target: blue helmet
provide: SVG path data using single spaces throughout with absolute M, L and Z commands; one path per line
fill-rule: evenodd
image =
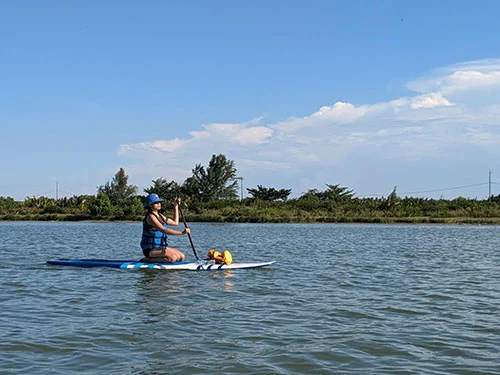
M 147 208 L 152 204 L 159 202 L 163 202 L 163 200 L 155 193 L 150 193 L 146 198 L 144 203 L 144 207 Z

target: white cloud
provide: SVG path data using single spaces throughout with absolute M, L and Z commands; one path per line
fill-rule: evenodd
M 286 162 L 275 162 L 266 160 L 245 159 L 241 160 L 241 162 L 243 166 L 244 165 L 250 168 L 258 170 L 264 170 L 277 171 L 289 169 L 291 168 L 290 164 Z
M 394 136 L 398 136 L 416 134 L 422 134 L 423 130 L 423 127 L 402 127 L 404 128 L 390 129 L 383 129 L 379 130 L 376 134 L 381 137 Z
M 258 117 L 247 122 L 241 123 L 215 123 L 208 125 L 203 125 L 203 131 L 191 131 L 190 134 L 193 141 L 212 141 L 219 142 L 234 143 L 240 146 L 251 146 L 266 143 L 273 134 L 273 130 L 268 127 L 262 126 L 253 126 L 259 124 L 263 117 Z
M 456 94 L 465 91 L 483 89 L 494 87 L 500 87 L 500 59 L 489 59 L 487 60 L 475 61 L 452 65 L 452 66 L 436 70 L 431 76 L 418 79 L 408 83 L 407 87 L 411 90 L 418 93 L 423 93 L 436 92 L 446 96 Z
M 454 105 L 445 98 L 439 93 L 432 93 L 428 94 L 422 95 L 413 98 L 411 106 L 412 109 L 427 108 L 432 108 L 444 106 L 452 106 Z
M 265 179 L 275 186 L 292 181 L 305 181 L 316 184 L 310 188 L 320 188 L 326 183 L 348 183 L 338 180 L 349 175 L 354 180 L 361 179 L 353 171 L 366 169 L 366 165 L 383 165 L 402 166 L 406 163 L 429 162 L 430 168 L 437 168 L 443 160 L 461 160 L 475 157 L 482 150 L 500 156 L 496 148 L 500 143 L 500 105 L 496 99 L 500 97 L 500 60 L 485 60 L 458 64 L 434 71 L 426 77 L 414 80 L 406 85 L 416 94 L 374 104 L 357 104 L 338 101 L 331 105 L 320 106 L 308 116 L 283 120 L 275 123 L 263 124 L 263 118 L 259 117 L 243 123 L 212 123 L 190 132 L 187 139 L 166 139 L 120 146 L 119 155 L 139 160 L 139 154 L 150 155 L 165 164 L 165 168 L 181 162 L 179 169 L 187 174 L 196 163 L 206 164 L 212 154 L 222 153 L 236 161 L 239 175 L 244 175 L 248 184 L 266 184 Z M 364 178 L 374 180 L 380 171 L 372 169 L 365 173 Z
M 283 121 L 273 125 L 273 127 L 283 132 L 293 132 L 303 128 L 313 127 L 326 124 L 346 124 L 354 122 L 361 118 L 375 106 L 365 106 L 357 107 L 351 103 L 337 102 L 331 106 L 323 106 L 316 112 L 307 117 L 299 118 L 295 118 L 287 121 Z
M 225 145 L 224 149 L 229 150 L 233 148 L 249 147 L 267 143 L 274 133 L 271 128 L 263 126 L 250 126 L 261 118 L 258 118 L 242 124 L 234 124 L 216 123 L 202 126 L 204 130 L 198 131 L 192 131 L 188 134 L 192 137 L 188 139 L 179 139 L 146 141 L 133 144 L 128 144 L 120 145 L 118 155 L 132 157 L 139 154 L 170 153 L 180 152 L 184 150 L 202 149 L 209 148 L 211 144 Z
M 328 120 L 336 122 L 341 124 L 346 123 L 350 123 L 355 121 L 362 117 L 369 110 L 369 106 L 356 107 L 350 103 L 337 102 L 332 107 L 324 106 L 320 108 L 320 110 L 312 114 L 311 118 L 315 118 Z
M 174 152 L 182 147 L 186 142 L 186 141 L 177 138 L 170 140 L 157 140 L 150 142 L 142 142 L 134 144 L 128 145 L 120 145 L 119 151 L 119 155 L 122 156 L 138 153 L 165 152 L 170 153 Z
M 201 132 L 191 132 L 191 135 L 196 139 L 201 139 L 205 140 L 216 139 L 226 142 L 235 143 L 242 146 L 255 145 L 266 143 L 273 133 L 273 130 L 267 127 L 261 126 L 254 126 L 248 127 L 244 124 L 228 124 L 216 123 L 204 127 L 205 130 Z
M 497 148 L 500 144 L 500 133 L 495 133 L 484 130 L 481 128 L 471 128 L 463 135 L 469 142 L 473 144 L 482 147 L 489 148 L 492 146 Z

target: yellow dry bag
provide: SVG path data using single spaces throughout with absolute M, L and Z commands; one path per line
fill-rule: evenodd
M 216 260 L 217 263 L 223 263 L 227 265 L 231 264 L 232 262 L 232 257 L 231 253 L 227 250 L 225 250 L 221 253 L 215 249 L 210 249 L 208 253 L 208 259 L 212 259 Z

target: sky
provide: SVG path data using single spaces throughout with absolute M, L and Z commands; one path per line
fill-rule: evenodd
M 326 184 L 346 186 L 359 197 L 389 195 L 396 185 L 399 196 L 453 199 L 459 196 L 482 199 L 500 194 L 500 33 L 499 1 L 392 1 L 388 0 L 344 1 L 326 0 L 178 1 L 54 1 L 0 1 L 0 196 L 21 200 L 34 196 L 56 197 L 93 194 L 123 168 L 140 195 L 158 178 L 183 183 L 197 163 L 207 167 L 212 155 L 223 154 L 234 162 L 245 189 L 260 186 L 292 190 L 290 198 L 297 198 L 309 189 L 326 190 Z

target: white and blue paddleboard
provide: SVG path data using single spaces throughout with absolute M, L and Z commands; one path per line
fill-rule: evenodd
M 215 263 L 213 260 L 203 260 L 199 262 L 189 262 L 157 263 L 153 263 L 130 260 L 115 260 L 93 259 L 59 259 L 55 260 L 50 260 L 45 263 L 52 265 L 67 266 L 86 268 L 103 267 L 125 269 L 150 269 L 173 270 L 192 270 L 196 271 L 205 270 L 221 270 L 244 269 L 260 268 L 268 266 L 276 262 L 275 261 L 255 263 L 233 263 L 229 265 Z

